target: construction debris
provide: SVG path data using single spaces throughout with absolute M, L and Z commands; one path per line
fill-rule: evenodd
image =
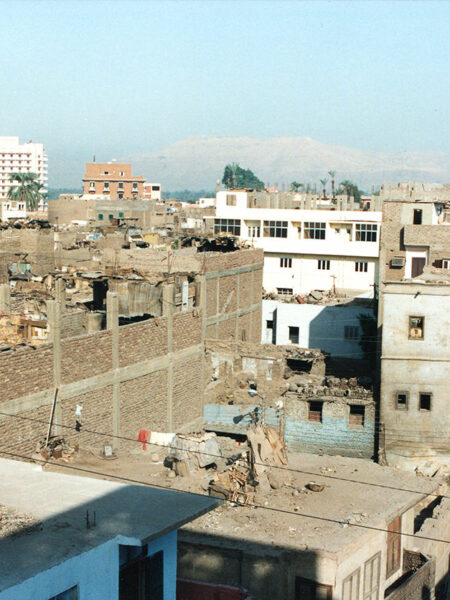
M 191 435 L 178 434 L 174 436 L 169 447 L 168 458 L 172 463 L 172 467 L 177 475 L 186 476 L 191 475 L 199 469 L 221 462 L 222 455 L 220 447 L 215 433 L 189 434 Z

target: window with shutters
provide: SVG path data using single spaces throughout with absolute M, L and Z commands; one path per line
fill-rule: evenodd
M 446 269 L 450 269 L 450 259 L 443 259 L 442 262 L 442 268 Z
M 363 591 L 363 600 L 379 600 L 380 572 L 381 553 L 380 552 L 375 555 L 365 562 L 364 568 Z
M 280 267 L 283 268 L 292 268 L 292 258 L 288 257 L 283 257 L 281 258 L 280 259 Z
M 358 272 L 368 272 L 368 263 L 364 261 L 356 261 L 355 264 L 355 271 Z
M 308 420 L 316 422 L 322 422 L 323 408 L 323 402 L 319 401 L 308 401 L 309 408 L 308 415 Z
M 226 205 L 229 206 L 236 206 L 236 195 L 234 194 L 227 194 L 226 197 Z
M 369 242 L 377 242 L 377 237 L 378 227 L 376 224 L 358 223 L 356 225 L 356 236 L 355 234 L 356 241 Z
M 414 316 L 409 316 L 409 339 L 414 340 L 423 340 L 424 336 L 424 317 Z
M 296 577 L 295 584 L 295 600 L 332 600 L 332 586 L 315 582 L 301 577 Z
M 298 344 L 299 342 L 299 327 L 297 326 L 289 326 L 289 339 L 290 343 L 294 344 Z
M 342 600 L 360 600 L 360 570 L 359 568 L 350 575 L 345 579 L 343 583 Z
M 317 268 L 320 270 L 330 270 L 330 260 L 326 259 L 319 259 Z
M 388 525 L 387 542 L 386 571 L 386 578 L 388 578 L 396 572 L 400 568 L 401 558 L 401 516 L 395 519 Z

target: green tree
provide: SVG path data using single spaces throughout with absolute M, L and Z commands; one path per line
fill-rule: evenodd
M 304 187 L 304 185 L 305 184 L 294 181 L 290 184 L 290 191 L 297 192 L 299 191 L 299 189 Z
M 326 185 L 328 180 L 325 177 L 324 179 L 320 179 L 320 181 L 323 187 L 323 197 L 326 197 Z
M 10 174 L 9 179 L 12 182 L 7 194 L 8 199 L 25 203 L 27 210 L 36 210 L 39 202 L 44 197 L 41 190 L 42 190 L 43 186 L 38 180 L 37 174 L 30 172 L 16 172 Z
M 356 202 L 360 203 L 361 201 L 361 192 L 356 184 L 348 180 L 344 180 L 344 181 L 340 183 L 340 193 L 344 192 L 349 196 L 353 196 Z
M 335 196 L 335 181 L 336 171 L 329 170 L 328 173 L 330 175 L 331 179 L 332 197 L 333 199 Z
M 264 189 L 264 183 L 249 169 L 243 169 L 236 162 L 231 164 L 227 164 L 225 168 L 222 180 L 222 184 L 229 189 L 243 188 L 260 190 Z

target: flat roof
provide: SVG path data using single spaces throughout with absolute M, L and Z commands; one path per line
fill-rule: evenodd
M 34 464 L 0 458 L 0 505 L 34 519 L 34 525 L 24 520 L 24 526 L 13 535 L 0 538 L 0 592 L 86 551 L 121 536 L 120 543 L 143 544 L 174 530 L 218 506 L 221 500 L 187 493 L 153 488 L 141 485 L 129 485 L 103 480 L 45 471 L 41 467 Z M 96 526 L 88 529 L 86 525 L 86 510 L 92 524 L 96 512 Z
M 369 527 L 384 529 L 393 519 L 418 503 L 429 494 L 435 494 L 442 481 L 423 476 L 418 476 L 390 467 L 386 467 L 364 460 L 339 456 L 323 456 L 301 453 L 289 453 L 289 464 L 286 470 L 269 468 L 283 484 L 277 489 L 270 490 L 261 498 L 254 499 L 260 508 L 224 505 L 214 512 L 186 525 L 180 532 L 180 539 L 188 541 L 192 539 L 199 543 L 234 547 L 238 544 L 245 543 L 263 547 L 271 546 L 285 551 L 292 550 L 303 551 L 307 548 L 331 556 L 339 562 L 345 559 L 346 548 L 356 549 L 354 543 L 361 544 L 377 533 Z M 325 484 L 322 492 L 310 491 L 304 487 L 309 481 Z M 297 495 L 293 495 L 293 490 L 298 490 Z

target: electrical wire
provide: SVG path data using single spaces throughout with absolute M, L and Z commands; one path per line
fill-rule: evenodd
M 396 535 L 441 543 L 450 544 L 450 540 L 435 538 L 400 532 L 393 532 L 382 528 L 355 523 L 351 523 L 347 520 L 342 520 L 325 517 L 292 511 L 267 505 L 262 505 L 254 503 L 247 503 L 245 506 L 267 510 L 279 513 L 302 517 L 337 524 L 342 526 L 357 527 L 363 529 L 392 534 L 395 533 Z M 147 487 L 172 491 L 180 492 L 199 497 L 210 497 L 205 494 L 190 492 L 157 484 L 122 476 L 110 474 L 100 471 L 93 470 L 66 464 L 60 464 L 61 467 L 91 474 L 97 475 L 108 478 L 118 479 L 130 483 L 147 486 Z M 6 451 L 0 449 L 0 454 L 25 460 L 33 460 L 47 465 L 47 461 L 33 458 L 27 455 L 23 455 Z
M 358 484 L 411 493 L 442 498 L 450 498 L 450 496 L 428 492 L 421 490 L 414 490 L 370 482 L 362 482 L 354 479 L 307 471 L 279 465 L 268 465 L 265 463 L 255 461 L 255 465 L 283 470 L 288 472 L 304 474 L 349 482 Z M 117 439 L 132 442 L 136 444 L 142 443 L 136 439 L 123 436 L 105 433 L 87 429 L 83 427 L 82 432 L 109 438 L 107 439 Z M 0 412 L 0 415 L 36 422 L 49 426 L 49 422 L 42 420 L 20 415 L 13 415 L 8 413 Z M 206 456 L 213 458 L 222 459 L 224 456 L 200 450 L 189 450 L 194 454 Z M 147 442 L 148 444 L 170 450 L 170 449 L 180 449 L 176 447 L 167 444 Z M 59 427 L 73 430 L 78 432 L 76 426 L 53 423 L 53 427 Z

